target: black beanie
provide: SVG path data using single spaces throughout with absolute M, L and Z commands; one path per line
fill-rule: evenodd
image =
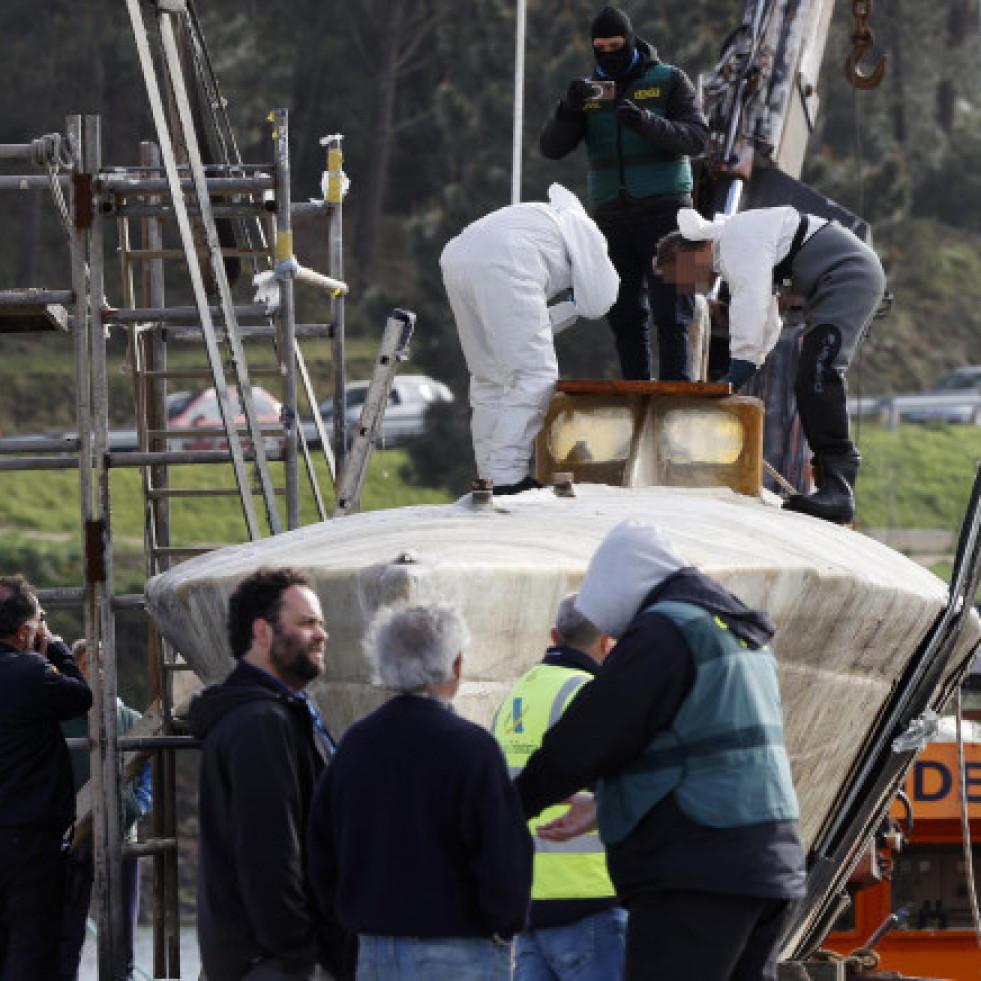
M 594 20 L 591 27 L 591 39 L 621 36 L 625 38 L 628 48 L 632 48 L 635 40 L 631 23 L 629 17 L 623 12 L 611 6 L 606 6 L 597 16 Z

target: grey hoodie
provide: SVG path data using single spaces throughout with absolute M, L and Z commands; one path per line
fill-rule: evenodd
M 621 638 L 647 596 L 666 579 L 688 565 L 654 524 L 631 519 L 620 523 L 605 538 L 592 558 L 575 604 L 577 610 L 606 634 L 616 639 Z

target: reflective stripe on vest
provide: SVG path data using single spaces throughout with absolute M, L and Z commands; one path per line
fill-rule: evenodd
M 654 806 L 672 792 L 680 809 L 694 822 L 713 827 L 728 828 L 798 818 L 798 809 L 784 740 L 776 661 L 769 647 L 753 648 L 733 633 L 723 620 L 697 605 L 666 600 L 645 610 L 668 616 L 683 635 L 696 661 L 695 685 L 682 704 L 670 729 L 657 734 L 639 758 L 612 777 L 602 779 L 597 786 L 599 828 L 606 844 L 622 841 Z
M 587 184 L 589 198 L 594 203 L 604 203 L 618 198 L 622 186 L 631 197 L 642 198 L 656 195 L 686 193 L 694 187 L 688 158 L 660 150 L 630 128 L 618 125 L 615 113 L 615 102 L 611 101 L 588 101 L 585 106 L 585 138 L 588 165 Z M 663 117 L 667 110 L 668 85 L 671 79 L 671 66 L 658 63 L 651 66 L 620 94 L 640 107 Z
M 502 747 L 512 779 L 521 772 L 530 756 L 539 746 L 544 733 L 555 724 L 579 689 L 593 678 L 588 672 L 539 663 L 521 678 L 499 707 L 493 719 L 492 732 Z M 535 846 L 532 900 L 545 900 L 611 897 L 615 892 L 606 869 L 605 853 L 597 831 L 563 842 L 549 842 L 534 835 L 537 827 L 563 814 L 567 807 L 560 805 L 546 809 L 528 824 Z

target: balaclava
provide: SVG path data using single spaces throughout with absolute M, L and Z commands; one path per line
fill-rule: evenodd
M 593 49 L 597 67 L 604 76 L 615 79 L 625 74 L 632 65 L 635 57 L 635 46 L 636 38 L 629 18 L 624 12 L 609 6 L 603 9 L 591 24 L 591 39 L 623 36 L 625 40 L 624 46 L 616 51 L 605 53 Z

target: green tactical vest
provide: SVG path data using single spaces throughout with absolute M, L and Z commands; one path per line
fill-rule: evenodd
M 545 733 L 558 720 L 573 697 L 592 676 L 588 672 L 551 665 L 538 664 L 521 678 L 499 707 L 492 722 L 492 731 L 503 750 L 512 780 L 522 771 L 529 757 L 538 748 Z M 605 852 L 597 832 L 577 837 L 563 843 L 545 841 L 535 835 L 536 827 L 562 814 L 566 808 L 561 805 L 545 810 L 528 824 L 535 845 L 532 900 L 554 900 L 613 897 L 615 891 L 607 872 Z
M 669 730 L 657 734 L 640 757 L 613 777 L 601 779 L 597 786 L 599 831 L 607 846 L 623 840 L 649 811 L 672 791 L 681 810 L 691 820 L 710 827 L 729 828 L 798 818 L 798 807 L 784 742 L 776 660 L 768 647 L 753 649 L 731 632 L 723 621 L 699 606 L 667 600 L 647 609 L 669 617 L 686 639 L 696 661 L 696 680 Z
M 590 201 L 598 205 L 618 198 L 621 187 L 633 198 L 690 192 L 693 186 L 691 168 L 687 157 L 669 153 L 656 147 L 629 128 L 618 125 L 613 101 L 588 101 L 585 105 L 585 138 L 588 164 L 587 187 Z M 671 67 L 657 62 L 631 83 L 621 94 L 640 107 L 663 117 L 666 112 Z

